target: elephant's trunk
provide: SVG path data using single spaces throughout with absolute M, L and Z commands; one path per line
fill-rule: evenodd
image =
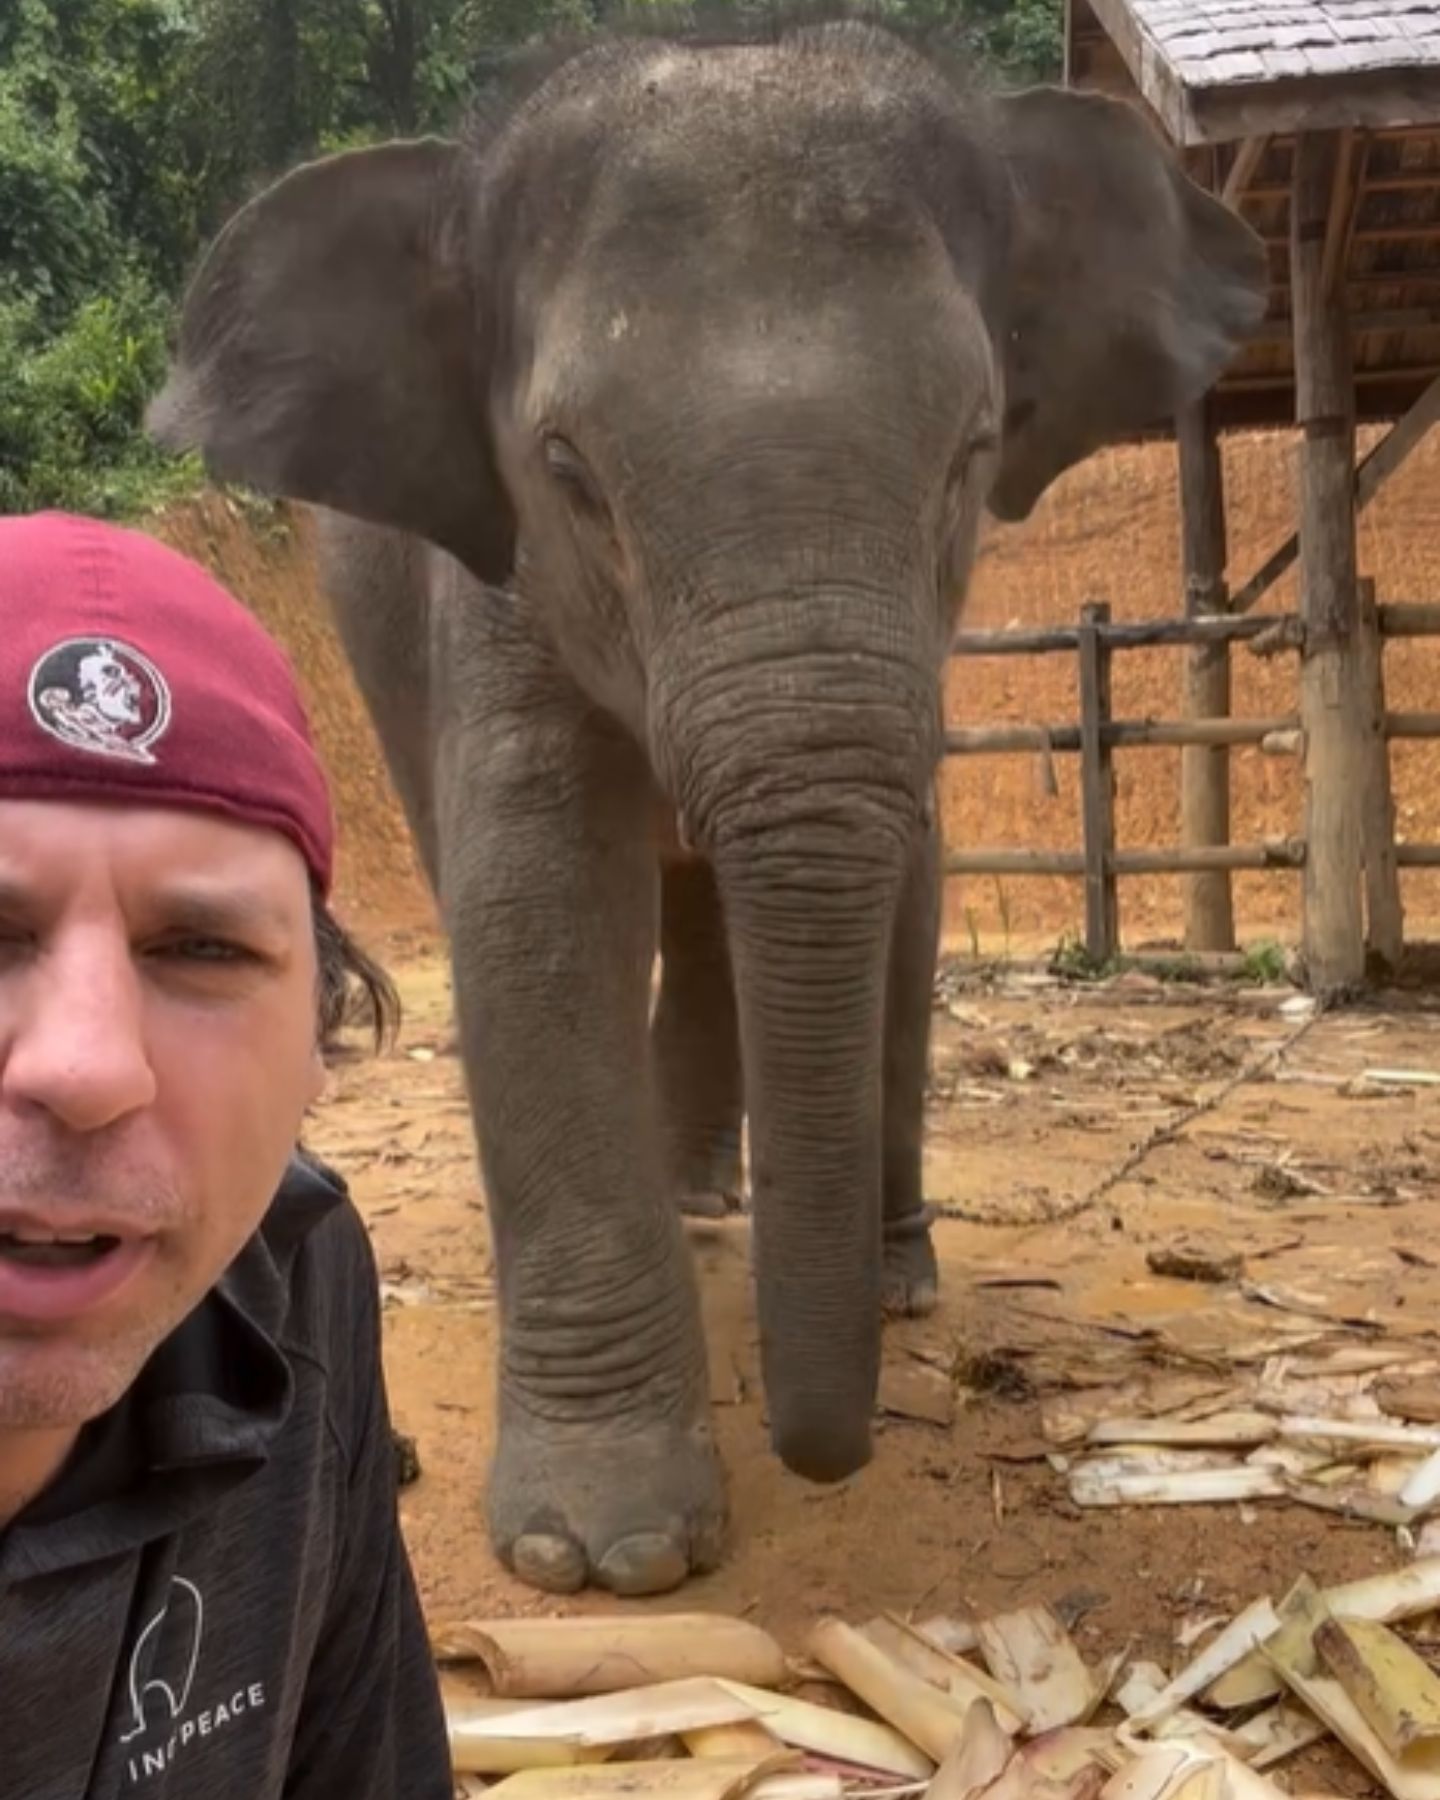
M 887 953 L 900 885 L 933 771 L 938 713 L 936 670 L 893 629 L 884 650 L 828 647 L 749 667 L 725 703 L 723 681 L 691 694 L 682 737 L 694 750 L 678 797 L 692 834 L 713 858 L 727 919 L 741 1028 L 750 1146 L 762 1363 L 774 1446 L 789 1469 L 814 1480 L 839 1480 L 867 1462 L 878 1374 L 881 1315 L 882 1075 Z
M 894 894 L 888 871 L 874 870 L 852 888 L 821 886 L 806 875 L 804 859 L 819 847 L 796 844 L 776 868 L 759 857 L 745 870 L 722 866 L 721 883 L 728 915 L 741 1022 L 754 1210 L 754 1240 L 763 1373 L 774 1447 L 789 1468 L 813 1480 L 841 1479 L 868 1461 L 879 1360 L 881 1245 L 881 1085 L 885 947 Z M 845 846 L 834 840 L 821 853 L 832 869 Z

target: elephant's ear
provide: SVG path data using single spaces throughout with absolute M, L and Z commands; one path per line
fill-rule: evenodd
M 1102 445 L 1166 420 L 1210 387 L 1264 311 L 1267 273 L 1262 242 L 1231 210 L 1189 180 L 1135 108 L 1104 96 L 1040 87 L 997 102 L 1014 199 L 1006 320 L 1000 349 L 1006 384 L 1006 421 L 991 508 L 1001 519 L 1022 519 L 1054 477 Z
M 504 581 L 513 560 L 514 520 L 491 446 L 485 312 L 460 239 L 459 149 L 432 139 L 342 154 L 298 168 L 236 213 L 208 252 L 185 298 L 175 365 L 146 422 L 169 448 L 198 448 L 212 474 L 407 530 L 440 544 L 487 581 Z

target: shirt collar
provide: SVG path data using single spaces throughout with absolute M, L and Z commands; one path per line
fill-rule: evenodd
M 260 1227 L 212 1290 L 158 1347 L 117 1407 L 88 1425 L 62 1475 L 0 1534 L 0 1584 L 130 1550 L 174 1531 L 263 1467 L 289 1415 L 295 1389 L 291 1364 L 277 1342 L 287 1320 L 290 1271 L 297 1249 L 316 1225 L 346 1197 L 343 1182 L 303 1150 L 294 1157 Z

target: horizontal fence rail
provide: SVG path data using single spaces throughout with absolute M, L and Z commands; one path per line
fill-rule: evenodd
M 1131 622 L 1098 621 L 1095 628 L 1102 642 L 1111 650 L 1198 645 L 1273 638 L 1277 645 L 1299 648 L 1304 633 L 1299 615 L 1216 615 Z M 1030 630 L 960 631 L 952 641 L 952 657 L 1022 655 L 1074 652 L 1078 649 L 1082 627 L 1058 627 Z M 1376 608 L 1381 637 L 1440 637 L 1440 605 L 1389 602 Z
M 1093 960 L 1106 963 L 1119 951 L 1116 882 L 1120 876 L 1303 869 L 1308 849 L 1302 836 L 1251 844 L 1218 844 L 1129 849 L 1116 847 L 1112 753 L 1127 748 L 1259 746 L 1268 753 L 1304 755 L 1305 735 L 1299 712 L 1260 718 L 1116 719 L 1110 715 L 1110 659 L 1118 650 L 1246 643 L 1255 654 L 1304 649 L 1303 624 L 1296 614 L 1215 614 L 1119 623 L 1111 620 L 1108 605 L 1085 605 L 1077 626 L 1003 631 L 961 631 L 952 642 L 952 657 L 1076 654 L 1080 719 L 1053 724 L 1013 723 L 949 728 L 945 734 L 946 756 L 1074 754 L 1081 758 L 1081 849 L 984 847 L 947 850 L 942 867 L 948 876 L 1059 876 L 1081 878 L 1085 883 L 1086 947 Z M 1371 640 L 1440 637 L 1440 605 L 1392 603 L 1369 608 Z M 1381 740 L 1440 738 L 1440 712 L 1385 711 L 1377 642 L 1373 733 Z M 1440 845 L 1394 843 L 1390 849 L 1396 867 L 1440 868 Z
M 1113 850 L 1106 859 L 1109 870 L 1116 875 L 1192 873 L 1220 870 L 1236 871 L 1302 868 L 1306 854 L 1303 840 L 1285 840 L 1270 844 Z M 948 852 L 943 863 L 946 874 L 1083 876 L 1086 872 L 1085 851 L 1058 851 L 1042 849 L 983 849 Z M 1440 846 L 1435 861 L 1440 865 Z
M 1299 747 L 1288 735 L 1299 733 L 1301 723 L 1297 714 L 1253 719 L 1185 720 L 1117 720 L 1099 725 L 1101 743 L 1109 748 L 1262 745 L 1289 752 Z M 949 729 L 944 737 L 947 755 L 1008 754 L 1022 752 L 1078 753 L 1082 747 L 1079 725 L 1012 725 Z M 1440 736 L 1440 712 L 1387 713 L 1382 734 L 1390 739 L 1432 739 Z
M 1197 745 L 1205 746 L 1258 744 L 1277 733 L 1298 729 L 1297 716 L 1278 716 L 1273 718 L 1208 720 L 1114 720 L 1098 724 L 1101 745 L 1109 749 L 1122 748 Z M 1082 751 L 1081 726 L 1068 724 L 1048 725 L 1019 724 L 953 729 L 944 734 L 947 755 L 1011 754 L 1024 751 L 1072 753 Z

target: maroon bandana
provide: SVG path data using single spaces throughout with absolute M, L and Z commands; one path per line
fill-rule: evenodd
M 187 806 L 283 832 L 296 844 L 323 894 L 332 882 L 334 825 L 328 790 L 290 664 L 253 616 L 196 564 L 143 533 L 54 512 L 0 519 L 0 797 Z

